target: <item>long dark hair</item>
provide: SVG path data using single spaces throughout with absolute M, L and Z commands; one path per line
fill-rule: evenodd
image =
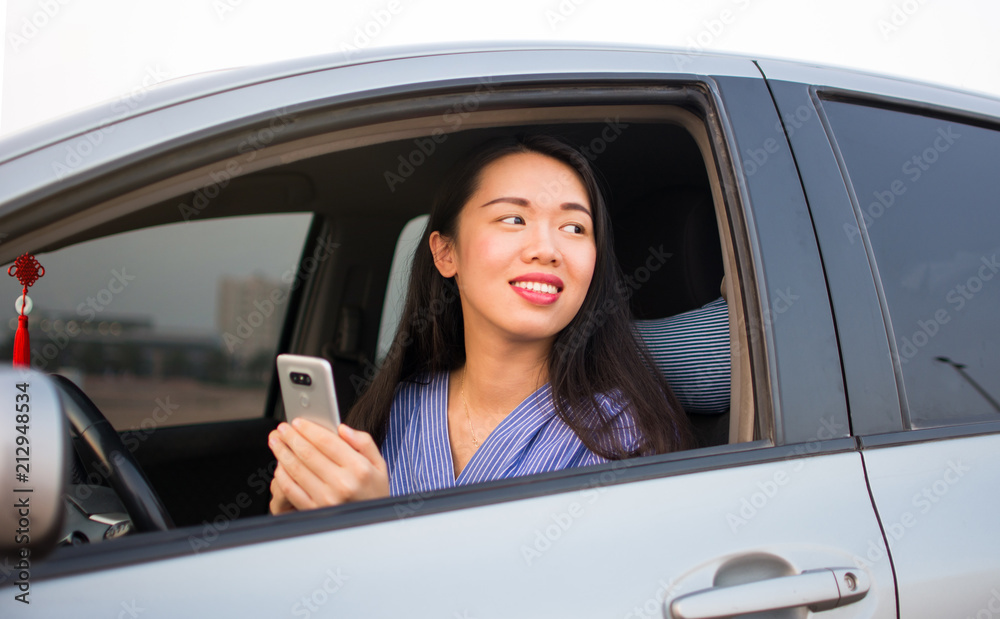
M 459 212 L 479 186 L 482 169 L 503 156 L 520 153 L 539 153 L 573 167 L 587 191 L 593 213 L 596 253 L 594 276 L 578 314 L 556 336 L 548 361 L 548 373 L 557 414 L 577 435 L 589 450 L 609 460 L 674 451 L 694 446 L 688 420 L 676 398 L 632 330 L 624 279 L 613 250 L 609 214 L 590 163 L 569 144 L 550 136 L 503 137 L 486 143 L 469 154 L 454 168 L 436 196 L 426 229 L 414 256 L 405 304 L 395 339 L 378 373 L 351 409 L 347 420 L 353 427 L 370 433 L 379 445 L 384 438 L 395 391 L 400 382 L 417 380 L 424 373 L 450 372 L 465 364 L 464 321 L 454 278 L 444 278 L 436 269 L 428 241 L 433 230 L 448 238 L 455 238 Z M 600 398 L 611 398 L 629 409 L 641 441 L 638 446 L 623 446 L 612 422 L 599 403 Z

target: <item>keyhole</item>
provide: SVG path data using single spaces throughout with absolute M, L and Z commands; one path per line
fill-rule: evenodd
M 854 591 L 857 587 L 857 581 L 855 576 L 853 573 L 847 572 L 844 577 L 845 583 L 847 587 L 850 591 Z

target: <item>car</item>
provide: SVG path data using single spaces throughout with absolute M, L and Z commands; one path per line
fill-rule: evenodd
M 33 526 L 29 540 L 5 531 L 0 607 L 4 616 L 110 616 L 725 617 L 988 617 L 999 612 L 1000 537 L 995 520 L 1000 482 L 1000 334 L 994 317 L 1000 304 L 1000 208 L 994 187 L 1000 152 L 1000 100 L 932 85 L 776 59 L 618 45 L 518 43 L 374 49 L 213 73 L 135 90 L 125 98 L 0 140 L 0 260 L 32 254 L 46 271 L 30 289 L 31 370 L 6 370 L 0 384 L 9 408 L 31 389 L 30 431 L 5 416 L 4 444 L 30 441 L 35 493 L 29 515 L 6 512 L 4 527 Z M 557 134 L 577 145 L 602 176 L 635 324 L 674 324 L 719 303 L 722 325 L 693 324 L 674 345 L 691 352 L 722 336 L 726 366 L 722 409 L 698 410 L 698 393 L 720 388 L 700 362 L 671 379 L 699 435 L 697 449 L 279 516 L 267 515 L 274 461 L 265 437 L 284 417 L 273 358 L 284 352 L 324 357 L 332 363 L 342 412 L 371 380 L 394 335 L 409 258 L 442 175 L 472 146 L 494 136 L 533 132 Z M 5 461 L 4 504 L 26 484 Z M 4 354 L 13 349 L 18 317 L 11 306 Z M 11 301 L 23 287 L 10 278 Z

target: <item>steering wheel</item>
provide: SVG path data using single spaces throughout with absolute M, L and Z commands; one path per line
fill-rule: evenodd
M 167 530 L 175 527 L 172 519 L 138 463 L 122 441 L 120 436 L 86 394 L 74 383 L 64 376 L 51 375 L 64 397 L 64 405 L 71 430 L 75 437 L 82 439 L 78 442 L 87 453 L 80 455 L 83 460 L 102 473 L 125 507 L 136 530 L 142 532 Z

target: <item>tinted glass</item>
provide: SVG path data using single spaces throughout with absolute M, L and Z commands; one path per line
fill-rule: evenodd
M 1000 302 L 1000 192 L 996 189 L 1000 171 L 1000 131 L 954 121 L 840 102 L 823 103 L 865 218 L 861 225 L 845 224 L 844 232 L 852 243 L 861 241 L 860 226 L 867 229 L 888 306 L 912 424 L 916 427 L 1000 418 L 1000 327 L 996 321 Z
M 43 371 L 62 373 L 79 384 L 117 429 L 137 429 L 261 416 L 289 296 L 311 219 L 309 214 L 279 214 L 204 220 L 145 228 L 89 241 L 37 256 L 46 273 L 28 292 L 35 306 L 30 315 L 32 366 Z M 10 358 L 17 319 L 11 318 L 3 351 Z

